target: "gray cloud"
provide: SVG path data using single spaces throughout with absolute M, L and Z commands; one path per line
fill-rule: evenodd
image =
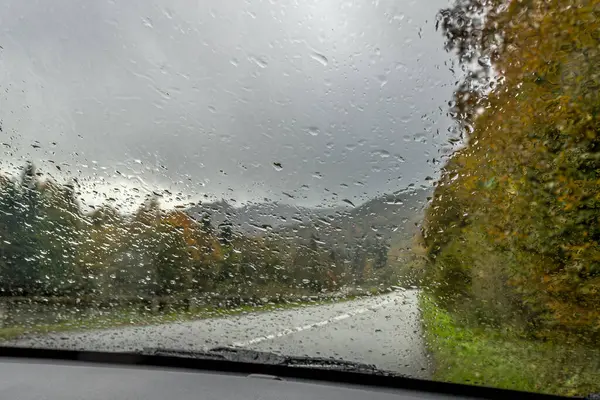
M 454 78 L 445 64 L 452 57 L 443 51 L 441 34 L 434 29 L 435 14 L 447 1 L 280 1 L 229 1 L 139 0 L 134 1 L 56 0 L 44 2 L 0 1 L 0 79 L 5 169 L 31 158 L 56 177 L 77 176 L 88 191 L 92 186 L 104 193 L 116 185 L 126 192 L 139 185 L 144 190 L 167 189 L 195 200 L 204 194 L 246 201 L 267 198 L 309 205 L 340 202 L 344 197 L 359 201 L 379 193 L 393 191 L 437 173 L 432 160 L 445 145 L 450 121 L 443 110 L 452 92 Z

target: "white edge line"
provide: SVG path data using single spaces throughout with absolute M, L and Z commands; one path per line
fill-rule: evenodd
M 367 308 L 360 308 L 350 312 L 336 316 L 326 320 L 302 326 L 285 329 L 277 333 L 258 337 L 250 340 L 234 342 L 231 346 L 238 347 L 244 347 L 255 344 L 296 333 L 324 326 L 334 322 L 340 321 L 370 311 L 374 311 L 377 309 L 394 302 L 395 298 L 390 300 L 387 300 L 374 306 Z

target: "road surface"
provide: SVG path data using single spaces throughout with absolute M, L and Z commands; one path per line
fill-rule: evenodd
M 204 350 L 217 346 L 235 346 L 287 355 L 325 357 L 330 357 L 376 365 L 379 368 L 421 378 L 429 378 L 428 360 L 424 347 L 416 290 L 407 290 L 345 302 L 265 312 L 250 313 L 219 318 L 141 327 L 128 327 L 77 333 L 60 333 L 37 337 L 24 338 L 3 344 L 8 345 L 106 351 L 133 351 L 151 347 L 192 350 Z

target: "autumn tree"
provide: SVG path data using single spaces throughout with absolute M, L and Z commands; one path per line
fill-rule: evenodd
M 15 182 L 5 177 L 0 177 L 0 238 L 0 279 L 2 294 L 26 294 L 34 290 L 34 282 L 39 277 L 35 264 L 23 265 L 26 259 L 34 260 L 35 251 L 32 233 L 26 225 L 26 206 L 21 203 L 21 193 L 19 185 Z
M 74 187 L 70 185 L 58 185 L 51 181 L 47 181 L 40 185 L 40 203 L 38 207 L 38 214 L 36 224 L 36 236 L 40 255 L 38 259 L 41 289 L 44 293 L 65 294 L 78 289 L 78 284 L 80 272 L 77 268 L 77 252 L 81 237 L 83 219 L 78 205 L 75 198 Z
M 81 239 L 77 251 L 77 257 L 78 268 L 81 273 L 81 289 L 83 293 L 100 294 L 118 293 L 122 287 L 126 287 L 130 281 L 124 278 L 130 272 L 128 267 L 119 262 L 123 258 L 123 254 L 126 250 L 125 245 L 128 241 L 126 221 L 124 217 L 114 208 L 108 205 L 98 206 L 91 214 L 83 217 L 85 227 L 82 232 Z
M 600 268 L 599 187 L 600 161 L 598 154 L 600 123 L 600 78 L 596 70 L 600 66 L 598 0 L 463 1 L 440 14 L 440 24 L 447 35 L 449 48 L 455 50 L 467 69 L 477 66 L 457 92 L 454 114 L 464 129 L 468 143 L 447 164 L 428 212 L 424 234 L 432 264 L 430 272 L 433 284 L 446 299 L 469 296 L 481 315 L 508 320 L 507 312 L 517 320 L 529 321 L 536 329 L 560 329 L 598 334 L 600 330 Z

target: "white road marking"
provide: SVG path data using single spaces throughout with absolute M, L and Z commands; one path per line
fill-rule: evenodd
M 258 337 L 250 340 L 234 342 L 232 345 L 235 347 L 244 347 L 281 337 L 311 329 L 324 326 L 334 322 L 340 321 L 370 311 L 374 311 L 377 309 L 392 303 L 398 298 L 387 300 L 368 308 L 361 308 L 342 314 L 336 316 L 326 320 L 302 326 L 294 327 L 283 330 L 277 333 Z

